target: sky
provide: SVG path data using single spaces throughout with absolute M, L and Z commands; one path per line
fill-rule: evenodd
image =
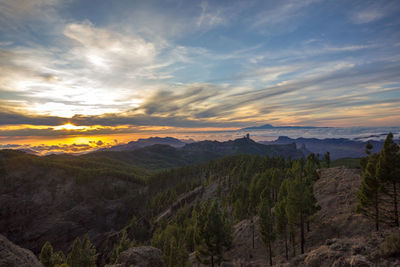
M 400 1 L 324 1 L 320 0 L 244 1 L 166 1 L 34 0 L 0 0 L 0 148 L 33 147 L 39 151 L 84 151 L 150 136 L 211 137 L 208 133 L 228 132 L 245 127 L 269 124 L 276 126 L 298 125 L 350 128 L 358 126 L 375 127 L 400 126 Z

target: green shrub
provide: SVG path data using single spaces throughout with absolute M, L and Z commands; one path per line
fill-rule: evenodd
M 386 257 L 399 256 L 400 256 L 400 234 L 396 233 L 398 234 L 393 234 L 387 237 L 386 237 L 385 241 L 381 244 L 380 249 L 382 255 Z

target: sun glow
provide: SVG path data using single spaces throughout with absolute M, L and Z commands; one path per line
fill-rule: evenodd
M 76 126 L 72 124 L 68 123 L 66 124 L 54 127 L 54 130 L 85 130 L 89 127 L 83 126 Z

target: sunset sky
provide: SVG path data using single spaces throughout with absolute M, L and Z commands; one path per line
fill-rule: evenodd
M 78 151 L 105 146 L 149 136 L 177 136 L 188 137 L 209 132 L 234 130 L 239 128 L 263 124 L 347 127 L 360 126 L 400 126 L 400 1 L 323 1 L 315 0 L 293 1 L 177 1 L 21 0 L 0 0 L 0 143 L 2 147 L 41 146 L 69 151 Z

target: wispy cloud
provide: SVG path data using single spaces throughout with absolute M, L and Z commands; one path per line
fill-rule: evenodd
M 360 24 L 370 23 L 381 19 L 390 14 L 399 10 L 399 8 L 394 2 L 380 1 L 376 1 L 370 2 L 366 1 L 355 7 L 351 13 L 350 18 L 353 22 L 353 23 Z
M 286 1 L 274 2 L 266 2 L 266 4 L 258 13 L 255 18 L 254 22 L 252 23 L 252 27 L 257 29 L 265 33 L 270 33 L 275 32 L 278 27 L 280 31 L 291 31 L 297 27 L 296 23 L 290 23 L 302 16 L 307 12 L 306 7 L 318 1 L 319 0 L 308 0 L 304 1 L 290 0 L 284 0 Z

